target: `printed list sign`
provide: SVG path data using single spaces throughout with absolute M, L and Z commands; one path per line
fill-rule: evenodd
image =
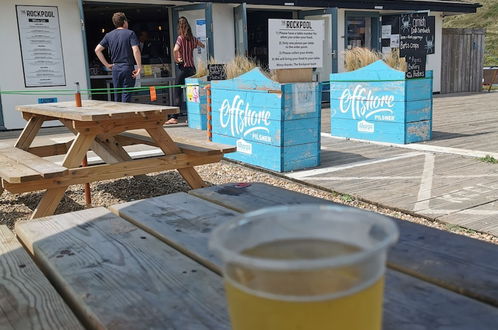
M 319 68 L 323 66 L 324 20 L 297 20 L 269 19 L 269 69 L 315 68 Z
M 25 87 L 39 87 L 62 86 L 66 85 L 59 21 L 58 8 L 50 6 L 25 6 L 17 5 L 16 7 L 24 74 Z

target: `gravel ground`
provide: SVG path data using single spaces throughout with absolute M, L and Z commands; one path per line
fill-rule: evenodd
M 348 195 L 344 195 L 300 184 L 281 177 L 230 162 L 224 161 L 219 163 L 196 167 L 203 179 L 213 185 L 217 185 L 232 182 L 262 182 L 336 202 L 369 210 L 388 215 L 405 220 L 448 231 L 497 244 L 498 238 L 492 235 L 477 232 L 456 226 L 433 221 L 394 210 L 375 205 L 358 200 Z M 91 184 L 92 196 L 92 205 L 106 207 L 120 203 L 178 192 L 185 192 L 190 189 L 176 170 L 158 173 L 154 173 L 138 178 L 127 178 L 103 181 Z M 41 192 L 18 194 L 4 192 L 0 200 L 0 224 L 6 224 L 12 229 L 16 221 L 28 219 L 41 197 Z M 82 185 L 70 187 L 56 212 L 58 214 L 85 209 L 83 189 Z

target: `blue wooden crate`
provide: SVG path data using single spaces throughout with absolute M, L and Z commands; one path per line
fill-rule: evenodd
M 281 84 L 268 78 L 258 67 L 236 78 L 229 80 L 211 82 L 212 92 L 212 118 L 213 142 L 228 144 L 237 146 L 237 152 L 225 155 L 229 158 L 275 171 L 284 172 L 317 166 L 320 162 L 320 128 L 321 106 L 321 89 L 318 83 L 303 83 Z
M 378 61 L 370 65 L 355 71 L 330 75 L 331 132 L 333 136 L 403 144 L 430 140 L 432 136 L 432 71 L 428 71 L 424 79 L 406 79 L 404 72 L 394 70 L 382 61 Z
M 186 90 L 186 98 L 188 121 L 188 126 L 191 128 L 206 130 L 207 128 L 207 93 L 204 87 L 210 84 L 209 83 L 206 77 L 199 78 L 185 78 L 185 84 L 187 85 Z

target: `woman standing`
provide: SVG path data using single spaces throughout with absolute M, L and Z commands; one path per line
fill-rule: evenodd
M 178 74 L 175 80 L 175 85 L 185 85 L 185 78 L 189 77 L 195 74 L 196 72 L 193 56 L 193 50 L 198 47 L 206 47 L 203 43 L 193 36 L 192 31 L 187 19 L 184 17 L 180 17 L 178 21 L 178 37 L 173 52 L 174 57 L 178 67 Z M 183 89 L 180 87 L 176 87 L 174 93 L 174 105 L 180 107 L 183 99 Z M 178 123 L 178 114 L 174 114 L 165 124 L 174 124 Z

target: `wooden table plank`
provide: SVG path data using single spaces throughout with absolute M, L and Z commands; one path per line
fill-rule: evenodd
M 88 327 L 114 329 L 149 329 L 153 328 L 182 329 L 228 329 L 228 319 L 226 314 L 222 283 L 217 275 L 134 225 L 114 215 L 104 208 L 96 208 L 49 217 L 36 221 L 17 222 L 16 232 L 37 261 L 46 268 L 50 278 L 66 300 L 71 302 L 71 307 L 77 312 Z
M 305 203 L 325 204 L 336 203 L 322 199 L 299 193 L 262 183 L 235 184 L 231 183 L 227 184 L 214 186 L 189 191 L 189 193 L 195 196 L 237 211 L 243 213 L 267 207 L 279 205 L 306 204 Z
M 115 119 L 123 118 L 142 117 L 149 114 L 159 113 L 168 114 L 174 114 L 179 112 L 178 107 L 159 105 L 128 103 L 89 100 L 84 100 L 81 107 L 76 107 L 73 101 L 45 104 L 20 105 L 15 108 L 19 111 L 44 116 L 81 121 L 91 121 Z
M 392 218 L 396 223 L 400 231 L 400 240 L 391 250 L 388 261 L 390 267 L 411 275 L 494 305 L 498 307 L 498 246 L 452 233 L 431 228 L 410 222 Z M 332 203 L 325 200 L 261 183 L 253 183 L 249 186 L 236 188 L 234 184 L 227 184 L 194 190 L 189 193 L 212 202 L 243 213 L 274 205 L 293 204 L 301 202 L 313 202 Z
M 15 147 L 10 148 L 6 148 L 0 149 L 0 154 L 18 163 L 28 167 L 39 173 L 42 177 L 46 178 L 50 178 L 62 175 L 66 173 L 68 169 L 59 165 L 23 150 Z
M 495 329 L 498 319 L 498 309 L 402 273 L 388 269 L 386 277 L 386 290 L 384 322 L 384 329 L 475 329 Z M 173 194 L 114 206 L 110 208 L 127 219 L 153 233 L 162 240 L 175 246 L 181 245 L 180 250 L 220 274 L 221 265 L 219 260 L 208 251 L 207 244 L 211 229 L 222 222 L 230 220 L 231 215 L 220 207 L 207 210 L 213 216 L 205 216 L 205 204 L 194 199 L 189 199 L 179 194 Z M 222 211 L 220 218 L 215 215 Z M 194 222 L 199 218 L 199 223 Z
M 192 248 L 196 251 L 195 257 L 202 259 L 201 263 L 212 269 L 218 269 L 212 262 L 214 255 L 207 249 L 206 237 L 216 226 L 231 219 L 239 213 L 188 194 L 181 192 L 174 194 L 114 205 L 109 208 L 114 213 L 129 221 L 185 254 L 189 255 Z M 183 249 L 186 245 L 190 249 Z
M 18 183 L 40 179 L 42 178 L 40 173 L 9 158 L 4 155 L 0 154 L 0 177 L 6 181 L 10 183 Z
M 20 244 L 12 232 L 3 224 L 0 228 L 0 329 L 83 329 L 75 316 Z

